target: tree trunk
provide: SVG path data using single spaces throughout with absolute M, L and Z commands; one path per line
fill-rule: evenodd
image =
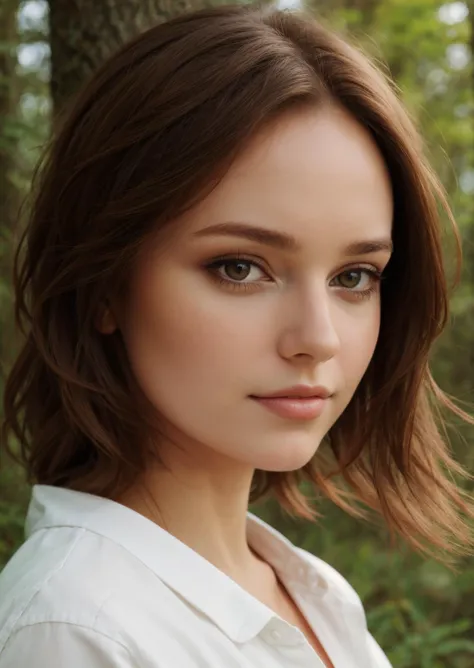
M 9 341 L 12 330 L 12 322 L 10 290 L 11 258 L 11 242 L 18 215 L 19 203 L 19 193 L 14 181 L 16 148 L 17 142 L 15 132 L 17 100 L 18 95 L 16 69 L 17 21 L 18 0 L 3 0 L 0 4 L 0 81 L 0 240 L 0 365 L 6 365 L 11 347 Z
M 0 228 L 3 236 L 5 228 L 10 229 L 12 222 L 12 211 L 11 206 L 14 194 L 11 180 L 14 162 L 14 143 L 12 130 L 15 119 L 16 104 L 15 95 L 15 73 L 16 59 L 15 50 L 17 45 L 16 34 L 16 15 L 18 2 L 11 0 L 0 4 L 0 121 L 2 125 L 0 129 Z
M 49 0 L 50 43 L 51 47 L 51 87 L 54 115 L 58 113 L 65 102 L 103 61 L 133 36 L 155 24 L 165 21 L 181 13 L 222 3 L 217 1 L 204 0 Z

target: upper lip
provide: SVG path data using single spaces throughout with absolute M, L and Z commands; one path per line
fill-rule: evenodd
M 292 397 L 311 398 L 309 397 L 326 399 L 331 396 L 331 392 L 326 387 L 321 386 L 297 385 L 287 388 L 286 388 L 270 394 L 260 395 L 254 395 L 260 398 Z

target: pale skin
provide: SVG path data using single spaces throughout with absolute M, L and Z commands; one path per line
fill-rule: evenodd
M 162 416 L 164 436 L 156 444 L 169 471 L 152 465 L 126 496 L 117 499 L 162 526 L 304 632 L 327 666 L 332 666 L 329 658 L 277 579 L 272 569 L 249 548 L 246 535 L 246 517 L 251 482 L 254 470 L 287 471 L 299 469 L 311 460 L 323 439 L 351 399 L 366 370 L 376 346 L 380 321 L 380 276 L 389 261 L 393 208 L 390 180 L 382 158 L 368 132 L 343 110 L 333 106 L 318 110 L 302 110 L 286 115 L 260 133 L 247 147 L 215 190 L 200 204 L 175 223 L 173 238 L 148 249 L 132 276 L 126 303 L 116 304 L 104 314 L 98 328 L 105 334 L 121 328 L 131 365 L 140 386 Z M 298 385 L 323 385 L 332 392 L 321 415 L 311 420 L 281 418 L 250 398 Z M 274 235 L 254 234 L 256 228 Z M 284 244 L 281 238 L 290 236 L 293 242 Z

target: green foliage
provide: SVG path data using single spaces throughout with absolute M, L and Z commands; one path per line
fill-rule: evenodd
M 21 472 L 17 467 L 11 466 L 0 468 L 0 571 L 11 555 L 18 547 L 22 541 L 24 536 L 24 519 L 28 501 L 29 491 Z
M 39 57 L 28 66 L 22 65 L 22 50 L 31 43 L 35 43 L 39 54 L 48 52 L 44 47 L 47 30 L 44 18 L 29 19 L 17 14 L 19 6 L 24 7 L 28 2 L 19 3 L 15 0 L 1 0 L 0 5 L 0 51 L 16 54 L 16 63 L 12 69 L 12 75 L 8 81 L 0 81 L 0 109 L 8 109 L 10 113 L 0 119 L 0 169 L 8 168 L 8 192 L 1 192 L 0 247 L 0 332 L 2 343 L 0 350 L 0 397 L 3 393 L 3 377 L 19 337 L 12 335 L 12 320 L 11 261 L 13 246 L 21 227 L 19 208 L 27 194 L 33 170 L 41 149 L 49 134 L 48 56 Z M 29 492 L 21 472 L 15 467 L 0 460 L 0 544 L 0 569 L 23 539 L 24 518 Z M 4 25 L 10 24 L 11 14 L 16 15 L 17 35 L 7 34 L 8 41 L 2 41 Z M 12 113 L 10 109 L 12 99 L 15 105 Z

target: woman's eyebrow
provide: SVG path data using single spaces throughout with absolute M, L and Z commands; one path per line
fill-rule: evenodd
M 344 249 L 344 255 L 349 256 L 362 255 L 379 252 L 386 252 L 391 254 L 393 251 L 393 244 L 391 238 L 383 238 L 381 239 L 365 240 L 352 243 Z
M 233 236 L 243 238 L 280 249 L 281 250 L 295 252 L 302 249 L 302 244 L 294 237 L 290 234 L 270 229 L 239 222 L 224 222 L 209 226 L 195 232 L 195 236 L 201 237 L 206 236 Z M 343 254 L 347 256 L 361 255 L 384 251 L 390 253 L 393 251 L 393 245 L 390 238 L 383 238 L 379 239 L 365 240 L 350 243 L 344 250 Z
M 225 222 L 209 226 L 195 232 L 195 236 L 234 236 L 247 239 L 283 250 L 295 252 L 301 249 L 301 244 L 292 236 L 286 233 L 238 222 Z

